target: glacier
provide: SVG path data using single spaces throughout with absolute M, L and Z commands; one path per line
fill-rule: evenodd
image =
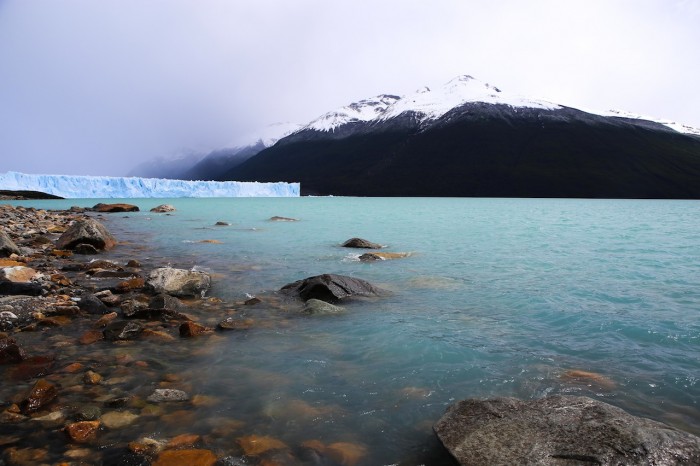
M 283 182 L 271 183 L 227 181 L 222 182 L 212 181 L 190 181 L 167 179 L 127 177 L 85 176 L 30 174 L 9 171 L 0 175 L 0 189 L 11 190 L 25 190 L 38 191 L 66 198 L 167 198 L 190 197 L 196 198 L 215 197 L 300 197 L 300 184 Z

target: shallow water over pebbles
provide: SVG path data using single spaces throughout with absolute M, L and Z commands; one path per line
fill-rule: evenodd
M 74 461 L 82 454 L 88 463 L 117 459 L 128 443 L 144 437 L 166 441 L 182 434 L 200 434 L 199 444 L 221 456 L 242 456 L 251 434 L 274 445 L 283 453 L 282 464 L 444 464 L 447 460 L 431 434 L 431 427 L 452 401 L 469 397 L 510 396 L 529 398 L 559 393 L 588 395 L 698 434 L 700 426 L 700 201 L 298 198 L 294 199 L 205 199 L 127 200 L 140 206 L 143 212 L 103 216 L 106 225 L 123 244 L 102 257 L 123 261 L 135 258 L 145 264 L 200 268 L 213 274 L 213 286 L 206 299 L 189 302 L 188 312 L 211 328 L 227 316 L 249 321 L 250 328 L 188 339 L 162 337 L 124 343 L 74 344 L 92 323 L 75 321 L 64 328 L 16 335 L 25 347 L 43 348 L 57 358 L 47 379 L 67 388 L 59 398 L 68 419 L 87 406 L 122 414 L 124 425 L 102 429 L 94 442 L 78 447 L 69 445 L 59 427 L 14 431 L 0 424 L 1 436 L 21 435 L 23 446 L 48 446 L 47 462 Z M 392 292 L 386 297 L 345 302 L 342 315 L 303 316 L 300 303 L 283 299 L 274 292 L 290 281 L 322 273 L 337 273 L 360 277 Z M 384 244 L 386 252 L 410 252 L 409 257 L 366 263 L 357 260 L 359 251 L 338 247 L 344 240 L 356 236 Z M 153 404 L 145 400 L 157 387 L 184 390 L 192 397 L 186 402 Z M 71 374 L 65 367 L 76 362 L 104 376 L 100 385 L 75 383 L 84 371 Z M 32 387 L 32 379 L 2 383 L 0 400 L 9 400 Z M 23 201 L 19 204 L 53 208 L 95 204 L 97 200 Z M 177 207 L 173 215 L 149 213 L 148 209 L 164 202 Z M 268 453 L 249 455 L 247 464 L 255 464 Z M 264 301 L 255 305 L 242 304 L 252 294 Z M 295 222 L 269 221 L 274 216 L 300 219 Z M 10 369 L 0 366 L 6 378 Z

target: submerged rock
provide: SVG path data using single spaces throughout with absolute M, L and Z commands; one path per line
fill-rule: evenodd
M 137 322 L 131 321 L 120 321 L 118 322 L 114 322 L 108 325 L 103 331 L 104 338 L 111 341 L 122 340 L 131 340 L 136 338 L 143 330 L 143 326 Z
M 269 219 L 270 221 L 285 222 L 294 222 L 299 221 L 299 219 L 286 217 L 278 216 L 274 216 Z
M 390 252 L 372 252 L 363 254 L 359 257 L 359 261 L 368 262 L 380 260 L 388 260 L 408 257 L 411 253 L 403 252 L 394 253 Z
M 187 393 L 181 390 L 171 389 L 156 389 L 153 394 L 148 397 L 147 400 L 154 403 L 171 402 L 184 401 L 188 401 L 190 397 Z
M 360 238 L 351 238 L 343 243 L 341 246 L 344 247 L 353 248 L 376 249 L 382 249 L 383 245 L 376 243 L 371 242 L 367 240 Z
M 176 210 L 174 206 L 167 204 L 164 204 L 160 205 L 150 209 L 150 212 L 164 213 L 165 212 L 172 212 Z
M 52 384 L 43 379 L 39 379 L 35 384 L 27 397 L 21 402 L 21 410 L 23 414 L 31 413 L 37 411 L 52 402 L 58 394 L 56 387 Z
M 554 396 L 530 401 L 523 401 L 512 398 L 498 398 L 487 400 L 464 400 L 452 405 L 433 428 L 443 444 L 462 465 L 525 464 L 549 465 L 580 464 L 613 465 L 700 465 L 700 438 L 655 421 L 630 415 L 621 409 L 590 398 L 571 396 Z
M 217 461 L 217 457 L 212 451 L 203 449 L 185 449 L 181 450 L 166 450 L 162 452 L 152 464 L 154 466 L 213 466 Z
M 305 301 L 312 299 L 316 299 L 332 303 L 351 296 L 376 296 L 380 294 L 381 290 L 364 280 L 341 275 L 329 274 L 314 276 L 285 285 L 280 291 L 287 294 L 298 296 Z
M 94 219 L 88 218 L 75 221 L 61 236 L 56 243 L 57 249 L 67 250 L 73 250 L 79 245 L 84 244 L 88 244 L 99 250 L 108 250 L 112 248 L 116 245 L 116 240 L 102 224 Z
M 210 275 L 203 272 L 165 267 L 155 269 L 150 273 L 146 281 L 146 285 L 151 288 L 157 293 L 163 293 L 175 296 L 199 296 L 208 290 L 211 282 Z
M 341 307 L 336 306 L 321 300 L 311 298 L 313 299 L 306 300 L 305 306 L 302 311 L 303 313 L 312 315 L 316 315 L 337 314 L 346 311 Z
M 20 362 L 26 358 L 26 354 L 23 348 L 19 345 L 15 339 L 11 338 L 0 339 L 0 364 L 15 363 Z

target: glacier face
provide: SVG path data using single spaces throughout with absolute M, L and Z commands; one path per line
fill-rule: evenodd
M 189 181 L 166 179 L 126 177 L 50 175 L 27 174 L 15 172 L 0 173 L 0 189 L 13 190 L 27 190 L 38 191 L 66 198 L 166 198 L 191 197 L 298 197 L 300 193 L 300 184 L 283 182 L 273 183 L 245 182 L 229 181 L 225 182 L 205 181 Z

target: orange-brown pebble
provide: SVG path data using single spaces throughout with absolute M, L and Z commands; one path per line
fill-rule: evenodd
M 184 447 L 191 447 L 201 440 L 201 436 L 196 434 L 181 434 L 171 439 L 166 445 L 166 449 L 180 449 Z
M 193 322 L 189 321 L 181 324 L 179 328 L 179 332 L 181 337 L 193 337 L 201 335 L 210 332 L 208 328 L 200 324 Z
M 88 385 L 96 385 L 98 384 L 102 381 L 103 377 L 99 374 L 91 370 L 89 370 L 84 374 L 83 379 L 84 383 Z
M 72 441 L 79 443 L 84 443 L 93 440 L 96 436 L 100 425 L 100 421 L 82 421 L 80 422 L 73 423 L 66 426 L 66 433 Z
M 216 455 L 209 450 L 199 449 L 190 449 L 188 450 L 166 450 L 162 452 L 152 464 L 152 466 L 211 466 L 215 464 L 217 460 Z
M 238 444 L 240 445 L 246 455 L 255 456 L 271 450 L 282 449 L 288 448 L 285 443 L 272 437 L 266 436 L 248 435 L 250 436 L 241 437 L 237 439 Z
M 97 327 L 103 327 L 107 325 L 108 323 L 117 318 L 118 314 L 115 312 L 112 312 L 105 314 L 102 316 L 96 321 L 94 325 Z
M 76 362 L 71 364 L 70 364 L 64 368 L 64 371 L 68 373 L 75 373 L 81 371 L 84 367 L 84 365 L 80 363 Z
M 82 345 L 88 345 L 94 343 L 103 339 L 104 337 L 102 332 L 97 330 L 90 330 L 81 335 L 78 342 Z

